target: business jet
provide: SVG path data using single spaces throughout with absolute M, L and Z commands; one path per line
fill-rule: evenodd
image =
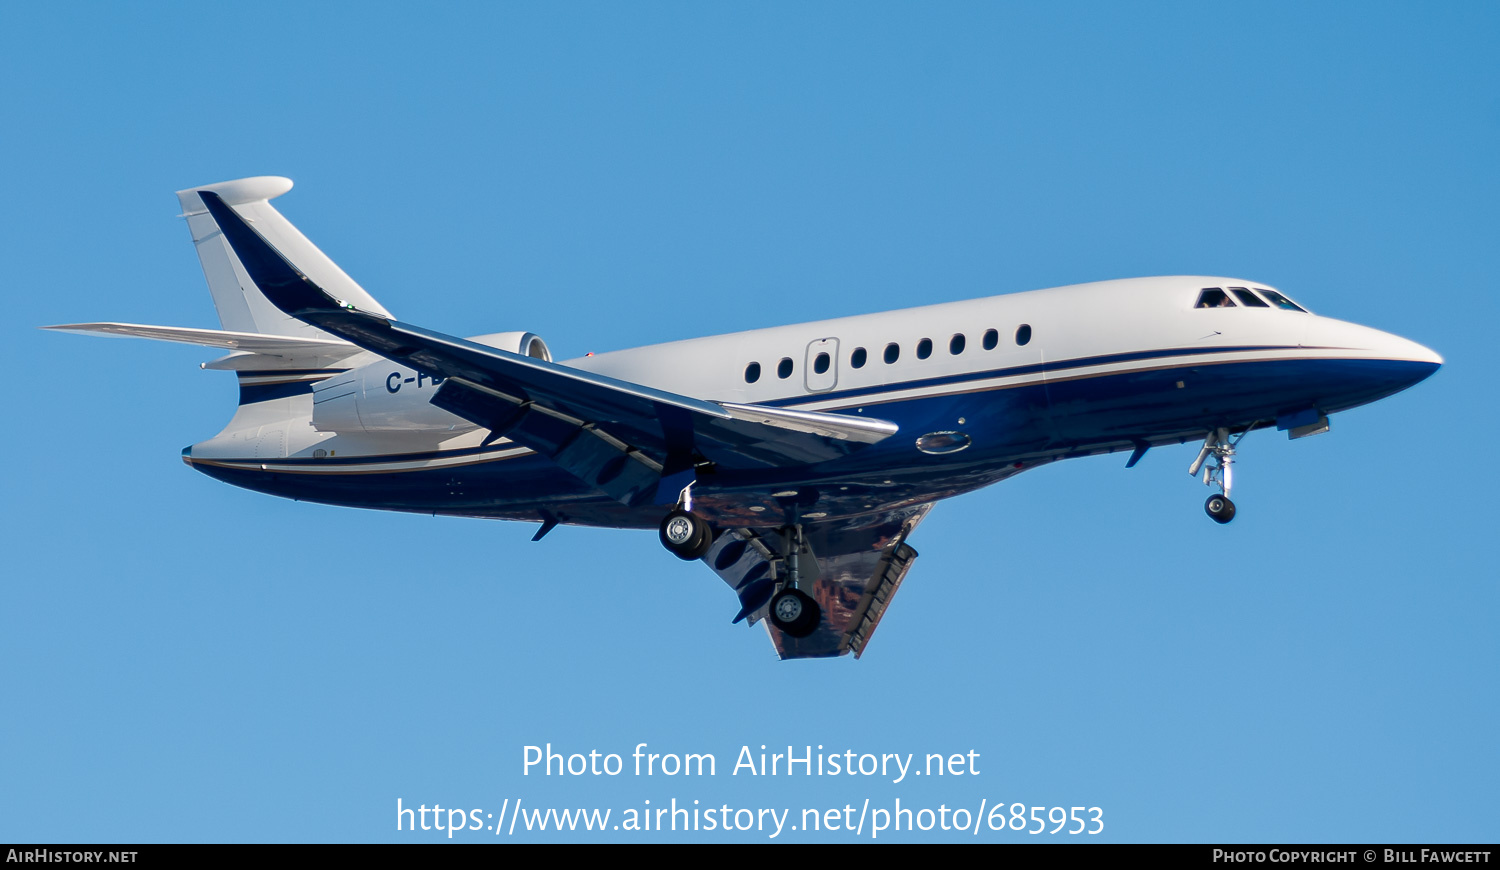
M 1428 348 L 1388 333 L 1319 316 L 1265 283 L 1224 277 L 1179 276 L 1106 281 L 687 340 L 556 361 L 542 337 L 521 330 L 459 338 L 397 320 L 269 204 L 293 186 L 283 177 L 255 177 L 186 189 L 177 193 L 223 328 L 218 330 L 116 323 L 77 323 L 46 328 L 189 343 L 229 351 L 201 367 L 237 374 L 240 405 L 222 433 L 182 451 L 186 464 L 221 481 L 282 497 L 344 506 L 537 522 L 536 541 L 561 524 L 658 530 L 664 548 L 684 560 L 702 560 L 735 592 L 739 606 L 733 621 L 763 625 L 782 659 L 861 654 L 918 554 L 907 540 L 935 503 L 1060 459 L 1128 451 L 1130 468 L 1153 446 L 1202 442 L 1188 470 L 1211 488 L 1205 511 L 1220 524 L 1233 520 L 1232 467 L 1248 432 L 1274 427 L 1296 439 L 1329 431 L 1329 415 L 1397 393 L 1434 374 L 1443 360 Z

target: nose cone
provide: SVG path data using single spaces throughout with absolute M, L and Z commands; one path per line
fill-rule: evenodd
M 1422 345 L 1394 336 L 1390 336 L 1410 347 L 1414 360 L 1432 365 L 1434 371 L 1444 363 L 1444 359 L 1435 351 Z
M 1393 334 L 1371 329 L 1366 329 L 1371 337 L 1369 343 L 1371 351 L 1383 358 L 1395 362 L 1408 362 L 1420 364 L 1428 367 L 1426 372 L 1428 376 L 1444 363 L 1443 358 L 1433 350 L 1418 343 Z
M 1349 322 L 1317 317 L 1304 334 L 1303 347 L 1346 352 L 1358 357 L 1425 364 L 1433 369 L 1443 363 L 1442 357 L 1427 347 L 1393 334 Z
M 1396 335 L 1360 325 L 1319 317 L 1308 327 L 1302 341 L 1304 349 L 1338 373 L 1338 386 L 1328 392 L 1339 397 L 1328 403 L 1351 407 L 1402 391 L 1428 378 L 1442 366 L 1443 358 L 1430 348 Z
M 1420 382 L 1434 374 L 1444 362 L 1443 358 L 1433 350 L 1410 340 L 1388 333 L 1379 333 L 1385 344 L 1377 351 L 1384 355 L 1386 365 L 1390 366 L 1397 379 L 1405 380 L 1393 392 L 1403 390 Z

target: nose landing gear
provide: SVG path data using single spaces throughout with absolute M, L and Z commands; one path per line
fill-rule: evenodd
M 1238 443 L 1248 434 L 1253 425 L 1231 440 L 1229 429 L 1222 427 L 1210 431 L 1201 450 L 1189 469 L 1190 475 L 1197 476 L 1201 468 L 1205 485 L 1216 486 L 1221 490 L 1221 494 L 1210 496 L 1205 503 L 1205 512 L 1215 521 L 1221 524 L 1229 523 L 1236 515 L 1236 508 L 1229 496 L 1232 484 L 1232 467 Z

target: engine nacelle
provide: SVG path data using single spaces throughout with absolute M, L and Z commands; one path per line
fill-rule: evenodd
M 318 431 L 352 433 L 459 433 L 477 428 L 476 424 L 431 404 L 430 400 L 443 381 L 390 360 L 381 358 L 313 385 L 313 425 Z M 550 362 L 550 350 L 541 338 L 529 332 L 508 332 L 484 335 L 467 339 L 476 343 Z
M 552 361 L 550 350 L 544 341 L 538 336 L 529 332 L 503 332 L 471 337 L 466 340 L 548 362 Z

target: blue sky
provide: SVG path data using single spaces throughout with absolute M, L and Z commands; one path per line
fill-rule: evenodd
M 0 841 L 421 841 L 442 835 L 394 831 L 395 805 L 639 808 L 671 801 L 740 807 L 978 806 L 981 801 L 1104 808 L 1106 841 L 1495 841 L 1499 575 L 1492 564 L 1496 350 L 1500 12 L 1492 3 L 1203 6 L 1195 4 L 446 5 L 7 5 L 0 9 L 0 155 L 7 170 L 0 216 L 9 469 L 0 514 Z M 40 324 L 92 320 L 218 326 L 172 190 L 257 173 L 296 180 L 277 207 L 399 317 L 454 334 L 530 329 L 565 356 L 719 332 L 1118 277 L 1199 272 L 1270 282 L 1316 311 L 1406 335 L 1445 354 L 1445 369 L 1410 392 L 1334 417 L 1332 434 L 1297 442 L 1258 432 L 1241 445 L 1234 525 L 1218 528 L 1201 513 L 1205 489 L 1185 474 L 1192 448 L 1060 463 L 938 506 L 911 542 L 922 554 L 863 660 L 777 663 L 762 632 L 728 624 L 737 604 L 711 572 L 664 554 L 652 533 L 563 528 L 532 545 L 533 526 L 365 512 L 283 501 L 221 485 L 181 466 L 178 450 L 219 430 L 235 402 L 231 377 L 196 369 L 210 354 L 192 348 L 41 333 Z M 878 753 L 980 752 L 979 776 L 905 781 L 729 776 L 742 744 Z M 522 746 L 549 742 L 569 752 L 714 752 L 722 767 L 713 779 L 522 776 Z M 765 833 L 698 833 L 663 838 L 764 840 Z M 851 834 L 797 832 L 781 838 L 849 841 Z

